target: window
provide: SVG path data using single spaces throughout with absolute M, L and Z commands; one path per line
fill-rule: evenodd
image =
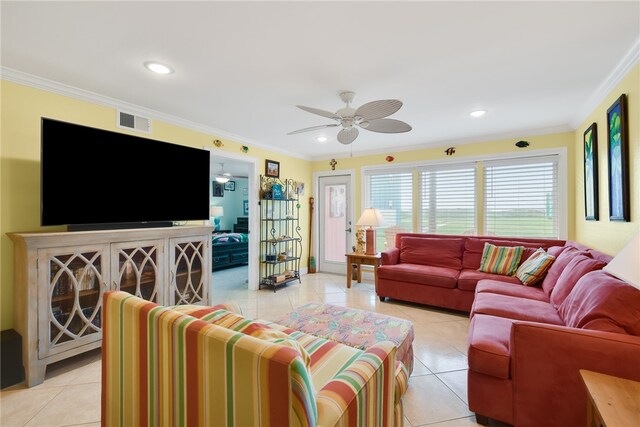
M 385 173 L 378 171 L 367 172 L 365 176 L 365 207 L 378 208 L 384 219 L 384 225 L 378 228 L 376 235 L 376 249 L 380 251 L 395 245 L 395 235 L 399 232 L 409 232 L 413 230 L 413 173 L 409 170 L 396 171 Z
M 469 164 L 450 167 L 434 166 L 420 169 L 420 208 L 419 219 L 421 232 L 445 234 L 476 234 L 476 164 Z
M 543 157 L 484 162 L 484 176 L 485 234 L 500 236 L 542 237 L 559 238 L 559 221 L 558 156 Z

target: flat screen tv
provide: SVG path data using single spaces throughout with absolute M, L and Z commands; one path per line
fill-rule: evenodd
M 169 226 L 178 221 L 209 219 L 210 192 L 209 151 L 160 141 L 43 118 L 41 132 L 41 226 L 67 225 L 70 230 L 114 228 Z

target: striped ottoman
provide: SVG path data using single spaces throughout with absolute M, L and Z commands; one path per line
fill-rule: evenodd
M 364 350 L 381 341 L 393 341 L 397 349 L 396 360 L 403 362 L 410 376 L 413 366 L 413 350 L 412 345 L 414 337 L 413 325 L 410 321 L 373 312 L 320 303 L 308 303 L 275 320 L 274 323 L 323 338 L 333 340 L 349 346 Z

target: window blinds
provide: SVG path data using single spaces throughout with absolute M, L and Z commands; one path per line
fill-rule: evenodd
M 371 172 L 366 175 L 367 183 L 367 199 L 368 205 L 363 207 L 378 208 L 384 219 L 384 224 L 379 229 L 376 236 L 378 250 L 394 246 L 396 232 L 410 232 L 413 228 L 412 214 L 413 210 L 413 175 L 411 171 L 395 171 L 390 173 Z
M 419 219 L 421 232 L 445 234 L 476 234 L 476 168 L 474 164 L 446 168 L 437 166 L 420 169 L 420 210 Z
M 489 235 L 504 236 L 539 237 L 559 238 L 558 181 L 558 156 L 549 156 L 536 158 L 520 159 L 514 159 L 506 161 L 484 162 L 484 200 L 485 210 L 484 215 L 485 233 Z

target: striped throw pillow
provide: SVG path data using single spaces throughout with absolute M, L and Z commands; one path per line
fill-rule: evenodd
M 516 272 L 516 276 L 524 285 L 528 286 L 533 285 L 542 280 L 548 270 L 555 260 L 555 257 L 546 253 L 544 249 L 539 248 L 525 261 L 519 267 Z
M 511 276 L 515 274 L 523 254 L 524 250 L 524 246 L 508 247 L 496 246 L 489 243 L 485 243 L 479 271 L 484 272 Z

